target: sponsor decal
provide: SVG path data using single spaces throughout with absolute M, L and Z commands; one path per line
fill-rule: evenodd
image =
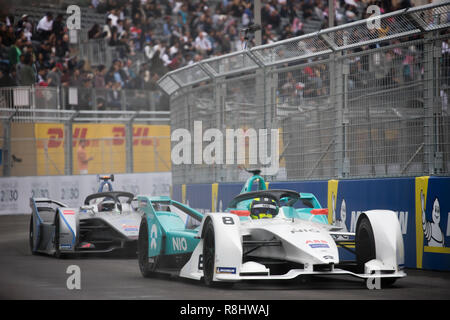
M 150 237 L 151 238 L 150 247 L 151 249 L 155 249 L 157 248 L 157 244 L 156 240 L 158 237 L 158 233 L 156 224 L 153 224 L 151 228 Z
M 306 243 L 307 244 L 312 248 L 329 248 L 328 242 L 324 240 L 307 240 Z
M 216 269 L 216 273 L 225 274 L 236 274 L 236 268 L 232 267 L 217 267 Z
M 125 231 L 138 231 L 138 227 L 136 226 L 129 225 L 123 224 L 122 226 Z
M 177 251 L 187 251 L 187 243 L 186 239 L 182 237 L 183 238 L 176 237 L 172 239 L 173 249 Z
M 291 233 L 302 232 L 308 233 L 306 232 L 320 233 L 320 230 L 319 230 L 315 228 L 293 228 L 291 231 Z

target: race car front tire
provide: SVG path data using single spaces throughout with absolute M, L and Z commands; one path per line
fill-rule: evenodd
M 214 228 L 213 224 L 211 220 L 207 220 L 204 233 L 203 240 L 203 271 L 204 275 L 203 277 L 204 283 L 208 286 L 212 286 L 213 282 L 215 263 L 215 239 Z
M 358 222 L 356 227 L 355 246 L 357 266 L 357 273 L 364 273 L 365 263 L 373 259 L 376 259 L 376 253 L 374 233 L 369 219 L 367 216 L 362 216 Z M 384 288 L 391 286 L 398 279 L 394 277 L 390 277 L 388 278 L 381 278 L 381 287 Z

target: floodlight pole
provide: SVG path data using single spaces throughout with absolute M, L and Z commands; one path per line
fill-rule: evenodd
M 254 3 L 254 24 L 262 26 L 261 21 L 261 0 L 255 0 Z M 255 33 L 255 45 L 258 46 L 262 44 L 262 30 L 257 30 Z

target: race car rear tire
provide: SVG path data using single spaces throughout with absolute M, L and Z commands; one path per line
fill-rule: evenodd
M 30 251 L 32 255 L 36 255 L 37 253 L 34 249 L 34 241 L 33 236 L 34 238 L 34 224 L 33 215 L 32 215 L 30 220 L 29 229 L 29 243 Z
M 55 217 L 54 225 L 55 225 L 54 244 L 55 251 L 54 256 L 59 259 L 62 259 L 66 257 L 65 254 L 61 253 L 60 246 L 60 223 L 59 214 L 56 214 Z
M 158 264 L 158 257 L 154 257 L 154 261 L 149 263 L 148 251 L 149 247 L 148 234 L 148 225 L 145 216 L 141 221 L 139 232 L 138 241 L 138 261 L 140 270 L 143 277 L 147 278 L 153 276 Z

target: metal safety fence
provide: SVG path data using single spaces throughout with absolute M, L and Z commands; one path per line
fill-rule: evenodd
M 279 170 L 272 180 L 323 179 L 361 177 L 406 176 L 450 173 L 450 143 L 448 97 L 450 90 L 450 5 L 448 1 L 398 11 L 274 43 L 205 60 L 169 73 L 159 80 L 159 86 L 170 96 L 171 116 L 171 130 L 186 129 L 194 136 L 196 121 L 201 123 L 203 133 L 215 128 L 225 135 L 228 129 L 279 129 Z M 194 159 L 195 155 L 191 155 L 192 160 L 172 166 L 173 183 L 201 183 L 239 180 L 245 166 L 265 166 L 249 161 L 250 154 L 243 162 L 216 162 L 211 165 Z M 205 150 L 211 145 L 211 139 L 202 139 L 199 146 Z M 246 140 L 245 149 L 250 152 L 250 138 Z
M 85 87 L 55 87 L 33 86 L 19 86 L 15 87 L 6 87 L 0 88 L 0 108 L 15 110 L 16 108 L 33 110 L 38 109 L 67 110 L 82 110 L 105 111 L 117 110 L 118 111 L 169 111 L 169 102 L 168 97 L 162 90 L 122 89 L 99 88 Z
M 51 109 L 9 108 L 0 108 L 0 176 L 70 175 L 82 174 L 123 173 L 152 172 L 167 172 L 171 171 L 170 150 L 170 140 L 169 111 L 163 111 L 79 111 Z

